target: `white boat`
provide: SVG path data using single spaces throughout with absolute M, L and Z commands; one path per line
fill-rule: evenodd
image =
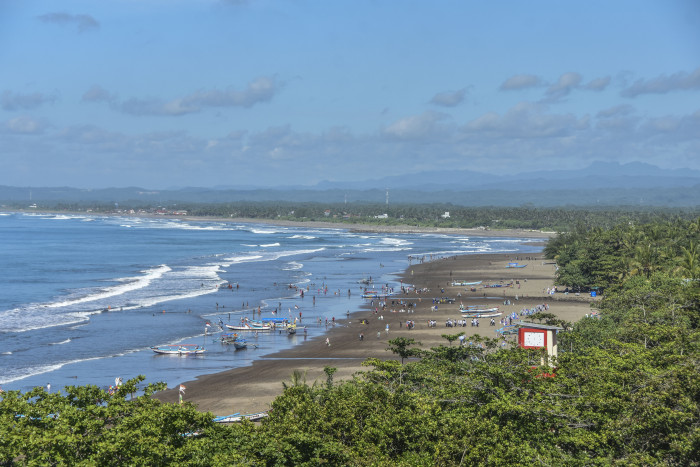
M 499 312 L 499 308 L 497 307 L 491 307 L 493 308 L 475 309 L 474 308 L 468 309 L 464 309 L 460 310 L 462 314 L 462 315 L 469 314 L 475 314 L 494 313 Z
M 272 330 L 272 325 L 266 324 L 257 325 L 246 323 L 239 325 L 233 325 L 225 324 L 224 326 L 228 329 L 234 331 L 268 331 Z
M 468 282 L 464 281 L 453 281 L 451 285 L 454 286 L 468 286 L 479 285 L 483 282 L 481 281 Z
M 495 318 L 500 316 L 504 313 L 500 312 L 472 312 L 470 313 L 466 313 L 461 316 L 464 318 Z
M 172 345 L 164 345 L 151 347 L 151 350 L 158 354 L 171 355 L 177 355 L 181 356 L 190 355 L 199 355 L 204 353 L 205 349 L 199 345 L 185 344 L 176 344 Z

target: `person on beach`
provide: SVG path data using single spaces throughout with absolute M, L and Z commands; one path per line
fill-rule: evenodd
M 329 346 L 331 345 L 328 337 L 327 336 L 325 343 L 326 341 L 326 345 Z

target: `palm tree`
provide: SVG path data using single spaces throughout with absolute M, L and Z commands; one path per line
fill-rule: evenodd
M 700 259 L 698 256 L 698 251 L 697 246 L 692 240 L 687 248 L 681 246 L 682 254 L 679 267 L 675 269 L 680 272 L 683 277 L 695 280 L 700 277 Z
M 631 275 L 642 274 L 649 278 L 654 269 L 657 267 L 658 253 L 655 248 L 653 248 L 651 243 L 644 243 L 644 244 L 636 246 L 635 253 L 632 263 L 634 269 L 630 273 Z
M 282 382 L 283 387 L 285 390 L 291 387 L 303 386 L 307 386 L 306 379 L 306 371 L 302 371 L 295 368 L 291 376 L 291 385 L 289 385 L 285 382 Z

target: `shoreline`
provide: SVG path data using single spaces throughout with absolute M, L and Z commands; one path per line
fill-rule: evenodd
M 13 212 L 25 214 L 62 214 L 66 215 L 128 217 L 180 220 L 194 222 L 217 222 L 251 224 L 263 224 L 287 227 L 341 229 L 356 232 L 381 233 L 422 233 L 445 234 L 458 234 L 485 237 L 500 237 L 511 238 L 515 237 L 548 239 L 556 235 L 556 232 L 524 229 L 510 229 L 498 230 L 471 228 L 422 227 L 405 225 L 378 225 L 358 223 L 315 221 L 294 221 L 278 219 L 235 218 L 207 216 L 170 215 L 148 214 L 110 213 L 102 213 L 78 211 L 32 210 L 22 210 L 14 209 L 7 212 Z
M 256 413 L 270 409 L 272 401 L 283 392 L 283 382 L 290 383 L 294 371 L 301 371 L 307 384 L 324 383 L 326 376 L 322 369 L 327 366 L 338 368 L 333 381 L 347 380 L 366 368 L 361 365 L 367 358 L 392 359 L 398 358 L 387 350 L 388 340 L 398 337 L 414 338 L 425 349 L 448 343 L 441 335 L 464 332 L 467 337 L 476 334 L 496 338 L 495 329 L 501 326 L 489 327 L 489 320 L 482 319 L 479 327 L 445 327 L 446 319 L 460 319 L 459 304 L 487 304 L 498 307 L 505 315 L 546 303 L 550 305 L 548 312 L 573 323 L 590 311 L 590 305 L 595 299 L 585 296 L 547 295 L 545 290 L 553 286 L 554 264 L 546 264 L 541 253 L 527 255 L 498 253 L 455 256 L 408 266 L 401 277 L 402 284 L 414 285 L 419 289 L 430 289 L 422 293 L 411 292 L 390 297 L 385 310 L 374 310 L 367 303 L 351 313 L 347 319 L 338 320 L 324 335 L 309 339 L 293 348 L 279 351 L 257 359 L 249 366 L 199 376 L 194 380 L 181 383 L 187 387 L 183 400 L 195 404 L 200 411 L 222 416 L 238 413 Z M 474 291 L 467 287 L 450 285 L 452 280 L 481 281 L 485 284 L 517 282 L 518 286 L 491 288 L 479 287 Z M 162 402 L 176 403 L 178 399 L 177 389 L 169 389 L 154 396 Z M 432 310 L 433 299 L 446 296 L 458 299 L 455 304 L 438 304 L 436 311 Z M 506 268 L 507 264 L 514 261 L 529 265 L 524 268 Z M 415 304 L 412 308 L 401 309 L 398 299 Z M 405 324 L 408 319 L 415 322 L 414 329 L 407 329 Z M 428 320 L 436 321 L 436 327 L 428 327 Z M 504 305 L 504 300 L 511 300 L 511 305 Z M 362 324 L 360 320 L 367 320 L 367 324 Z M 359 333 L 365 336 L 360 341 Z M 326 345 L 326 336 L 331 345 Z

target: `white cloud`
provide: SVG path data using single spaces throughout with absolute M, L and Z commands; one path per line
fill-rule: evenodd
M 554 101 L 561 99 L 569 94 L 571 91 L 579 86 L 582 80 L 581 74 L 574 72 L 569 72 L 561 75 L 558 80 L 557 83 L 550 85 L 546 92 L 547 98 Z
M 383 134 L 391 138 L 404 139 L 412 139 L 410 140 L 429 138 L 445 133 L 447 129 L 445 121 L 450 118 L 447 114 L 431 111 L 427 111 L 419 115 L 407 117 L 399 120 L 395 122 L 383 130 Z
M 438 93 L 434 95 L 430 102 L 433 104 L 445 107 L 454 107 L 462 103 L 465 97 L 466 93 L 466 87 L 457 91 L 447 91 Z
M 635 111 L 633 107 L 624 103 L 623 105 L 619 105 L 606 109 L 602 110 L 597 113 L 597 117 L 600 118 L 612 117 L 629 115 Z
M 183 98 L 182 101 L 188 106 L 213 107 L 245 107 L 247 108 L 259 103 L 270 101 L 280 89 L 281 86 L 274 77 L 259 77 L 247 85 L 246 89 L 241 91 L 231 88 L 224 91 L 214 90 L 197 92 Z
M 592 80 L 587 84 L 582 87 L 585 89 L 595 91 L 602 91 L 609 85 L 611 80 L 610 76 L 604 76 L 606 77 L 597 78 Z
M 501 90 L 516 90 L 529 88 L 543 86 L 542 80 L 538 76 L 527 74 L 519 74 L 511 77 L 501 84 L 499 88 Z
M 29 94 L 20 94 L 5 90 L 0 98 L 0 105 L 3 110 L 10 111 L 34 109 L 37 108 L 46 103 L 52 103 L 56 100 L 56 96 L 52 95 L 47 95 L 42 93 L 36 92 Z
M 41 21 L 47 23 L 52 23 L 62 25 L 76 26 L 79 33 L 88 31 L 92 29 L 98 29 L 100 26 L 99 22 L 92 16 L 84 14 L 75 15 L 61 12 L 55 12 L 53 13 L 49 13 L 36 17 Z
M 94 85 L 84 93 L 81 100 L 88 102 L 109 102 L 114 100 L 115 96 L 105 89 L 98 85 Z
M 542 106 L 523 101 L 510 109 L 503 115 L 491 112 L 469 122 L 461 128 L 466 136 L 474 138 L 505 139 L 524 139 L 563 137 L 589 128 L 589 122 L 587 117 L 578 118 L 571 114 L 546 114 Z
M 47 125 L 42 121 L 26 116 L 21 116 L 19 117 L 13 118 L 5 122 L 4 127 L 6 133 L 15 134 L 42 134 Z
M 249 83 L 245 89 L 240 91 L 232 88 L 223 91 L 217 90 L 199 91 L 186 96 L 168 101 L 157 98 L 142 99 L 138 98 L 132 98 L 115 105 L 115 108 L 132 115 L 177 116 L 200 112 L 203 108 L 212 107 L 240 107 L 249 108 L 257 104 L 270 101 L 283 86 L 273 77 L 260 77 Z
M 155 116 L 179 116 L 200 111 L 200 107 L 184 105 L 183 99 L 178 99 L 167 102 L 156 98 L 146 99 L 141 99 L 133 98 L 125 101 L 118 105 L 118 108 L 125 113 L 140 116 L 146 115 Z
M 639 79 L 630 86 L 622 90 L 621 96 L 633 98 L 643 94 L 664 94 L 676 91 L 700 90 L 700 68 L 695 69 L 692 73 L 680 72 L 670 75 L 661 75 L 655 78 L 648 80 Z

